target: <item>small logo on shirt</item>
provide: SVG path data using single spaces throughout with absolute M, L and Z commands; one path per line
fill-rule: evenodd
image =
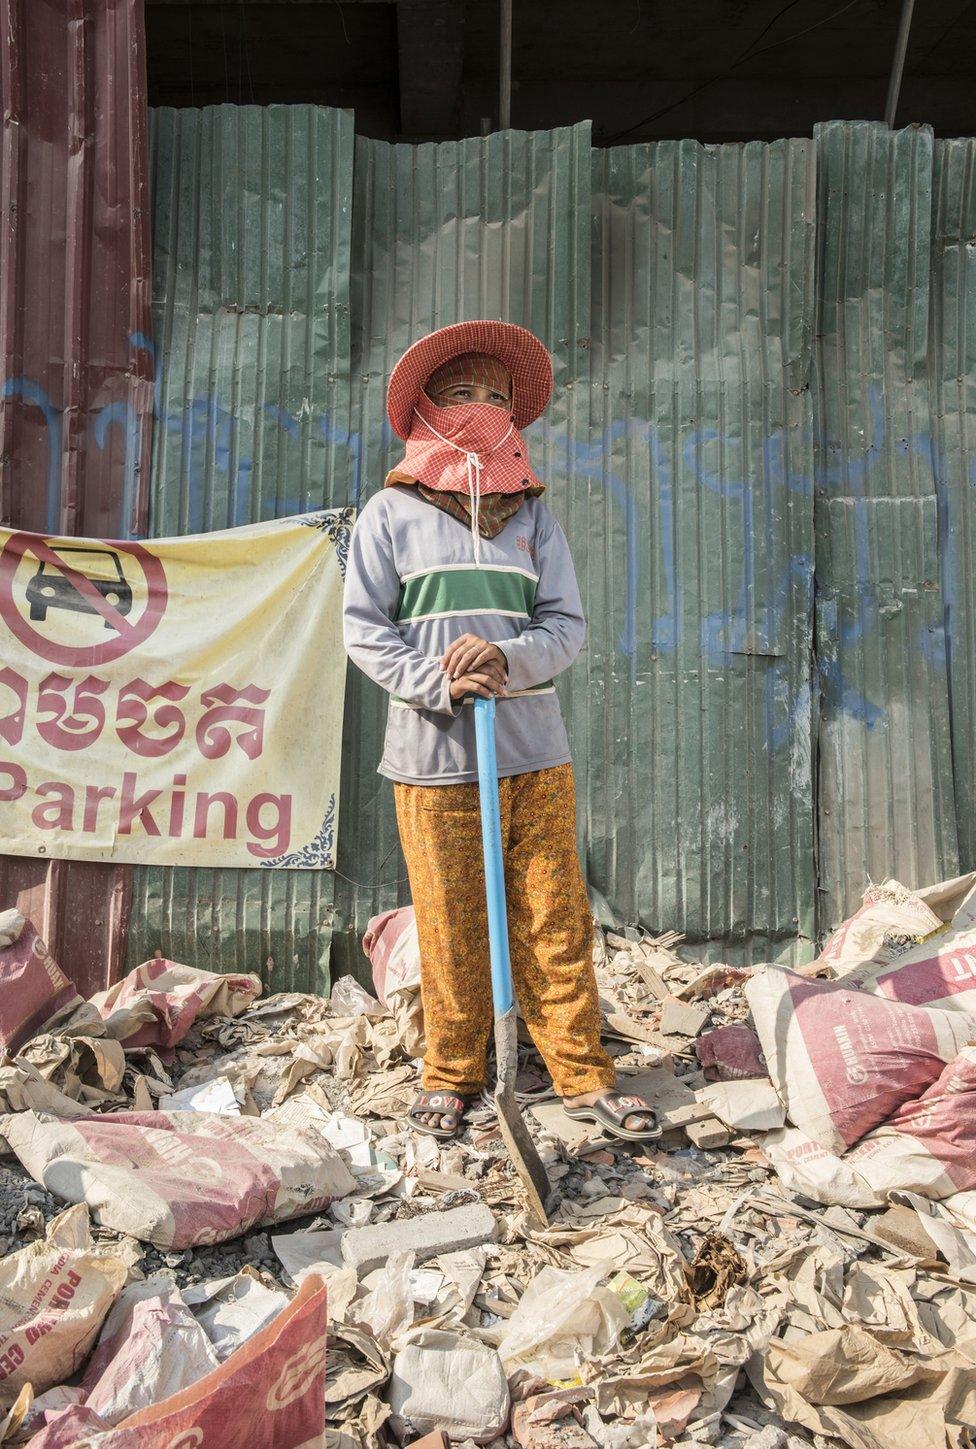
M 521 534 L 516 537 L 516 544 L 519 549 L 528 553 L 534 565 L 536 561 L 536 552 L 534 547 L 526 536 Z

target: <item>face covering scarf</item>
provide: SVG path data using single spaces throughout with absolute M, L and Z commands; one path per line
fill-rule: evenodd
M 417 483 L 423 495 L 457 517 L 465 518 L 471 530 L 475 562 L 480 562 L 480 537 L 494 537 L 520 505 L 526 493 L 537 495 L 545 489 L 529 465 L 525 444 L 506 409 L 487 403 L 464 403 L 440 407 L 425 394 L 419 395 L 414 412 L 414 422 L 402 462 L 387 478 L 387 485 L 408 482 Z

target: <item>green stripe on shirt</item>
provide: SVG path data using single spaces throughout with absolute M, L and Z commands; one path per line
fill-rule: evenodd
M 531 617 L 535 601 L 536 581 L 521 572 L 504 569 L 473 568 L 434 570 L 408 579 L 402 586 L 396 619 L 402 621 L 461 613 L 494 612 Z

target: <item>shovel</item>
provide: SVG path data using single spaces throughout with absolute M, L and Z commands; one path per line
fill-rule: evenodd
M 495 737 L 495 699 L 475 697 L 474 704 L 481 822 L 485 873 L 497 1075 L 495 1105 L 501 1134 L 526 1192 L 530 1217 L 538 1228 L 548 1225 L 546 1206 L 552 1188 L 518 1106 L 515 1094 L 517 1063 L 517 1024 L 509 946 L 502 847 Z

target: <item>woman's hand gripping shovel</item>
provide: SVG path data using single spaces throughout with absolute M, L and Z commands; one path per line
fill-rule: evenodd
M 540 1228 L 548 1223 L 546 1206 L 552 1188 L 518 1105 L 515 1093 L 517 1065 L 517 1023 L 510 958 L 501 835 L 495 736 L 495 698 L 474 698 L 480 806 L 487 903 L 497 1078 L 495 1104 L 501 1133 L 526 1192 L 530 1216 Z

